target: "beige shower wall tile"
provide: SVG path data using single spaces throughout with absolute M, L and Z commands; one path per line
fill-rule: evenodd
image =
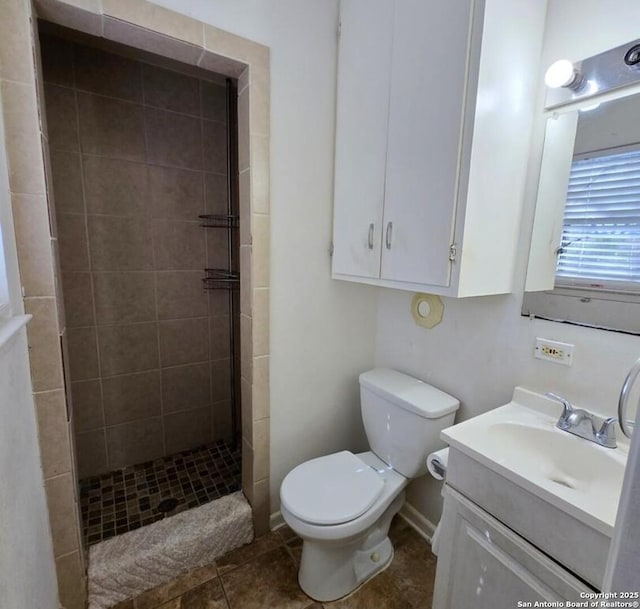
M 161 415 L 161 409 L 160 372 L 157 370 L 108 378 L 102 380 L 104 410 L 106 426 L 109 426 Z
M 100 428 L 104 426 L 101 384 L 101 380 L 89 380 L 71 383 L 71 391 L 73 399 L 74 413 L 74 425 L 77 432 L 91 431 Z
M 162 425 L 159 417 L 122 424 L 107 428 L 107 440 L 109 459 L 109 468 L 118 469 L 128 465 L 140 463 L 158 458 L 163 455 Z
M 139 323 L 114 326 L 98 326 L 98 332 L 101 372 L 102 376 L 112 376 L 159 368 L 158 339 L 156 323 Z
M 27 2 L 13 2 L 2 3 L 2 19 L 0 19 L 0 39 L 2 43 L 0 47 L 0 78 L 29 83 L 33 82 L 34 75 L 30 41 L 31 37 L 31 30 L 29 26 L 30 7 Z
M 96 330 L 94 327 L 85 327 L 83 328 L 67 328 L 67 335 L 71 377 L 73 381 L 77 381 L 97 378 L 99 375 L 98 356 Z
M 203 288 L 202 283 L 203 271 L 165 271 L 155 273 L 156 281 L 158 320 L 166 320 L 206 316 L 208 312 L 207 292 Z
M 40 33 L 39 40 L 42 65 L 42 78 L 45 82 L 69 87 L 73 87 L 73 59 L 74 45 L 71 41 L 47 34 Z
M 144 0 L 102 0 L 103 14 L 116 18 L 179 40 L 184 41 L 196 46 L 203 46 L 204 41 L 203 26 L 201 22 Z
M 270 210 L 270 165 L 269 136 L 252 135 L 251 140 L 251 200 L 253 212 L 260 214 L 269 214 Z
M 202 362 L 209 360 L 208 318 L 196 318 L 179 320 L 159 322 L 159 334 L 161 365 L 165 367 Z
M 150 195 L 150 211 L 153 218 L 164 219 L 172 219 L 193 221 L 197 219 L 199 215 L 204 213 L 204 190 L 202 172 L 185 169 L 179 169 L 171 167 L 149 166 L 148 171 Z
M 243 438 L 242 443 L 242 489 L 250 504 L 253 503 L 253 453 L 251 446 L 247 440 Z
M 71 89 L 47 83 L 44 88 L 46 112 L 52 119 L 48 124 L 48 139 L 50 147 L 54 150 L 65 150 L 79 152 L 78 121 L 77 106 L 75 92 Z
M 206 49 L 225 56 L 253 66 L 259 66 L 265 68 L 269 66 L 269 48 L 265 46 L 207 24 L 204 24 L 204 43 Z
M 250 167 L 250 88 L 246 88 L 239 96 L 237 109 L 238 115 L 238 168 L 241 173 Z
M 269 488 L 269 478 L 264 479 L 254 483 L 252 493 L 252 499 L 253 517 L 255 536 L 263 535 L 269 532 L 270 505 Z
M 241 245 L 240 250 L 240 312 L 246 315 L 251 315 L 252 307 L 252 299 L 253 297 L 252 290 L 251 271 L 252 247 L 250 246 Z
M 45 480 L 45 484 L 55 556 L 67 554 L 78 549 L 76 532 L 77 520 L 76 508 L 74 500 L 73 482 L 72 475 L 70 473 Z
M 269 356 L 260 356 L 253 359 L 253 389 L 252 400 L 254 421 L 259 417 L 265 417 L 269 416 Z
M 24 303 L 26 313 L 33 315 L 33 320 L 27 325 L 31 374 L 34 392 L 63 388 L 62 363 L 60 340 L 57 324 L 57 310 L 55 298 L 25 298 Z
M 89 240 L 92 269 L 96 271 L 136 271 L 153 270 L 153 250 L 151 238 L 152 231 L 147 219 L 135 217 L 127 218 L 108 216 L 88 216 L 88 222 Z
M 75 50 L 74 65 L 75 84 L 77 89 L 111 97 L 137 102 L 142 102 L 143 98 L 142 89 L 142 72 L 141 63 L 132 59 L 85 45 L 77 45 Z
M 6 147 L 9 170 L 9 180 L 11 191 L 16 193 L 37 194 L 45 194 L 44 164 L 41 143 L 35 88 L 33 84 L 26 84 L 10 81 L 1 81 L 0 86 L 0 92 L 2 99 Z
M 19 195 L 15 194 L 11 197 L 14 227 L 20 272 L 20 277 L 25 296 L 55 296 L 54 276 L 48 211 L 46 197 L 41 195 Z
M 202 48 L 191 44 L 125 21 L 105 15 L 103 23 L 104 29 L 104 37 L 115 42 L 119 42 L 123 44 L 189 65 L 196 65 L 203 53 Z
M 253 296 L 252 326 L 253 340 L 253 356 L 269 355 L 269 338 L 270 334 L 269 329 L 269 306 L 270 290 L 261 288 L 254 290 Z
M 270 78 L 268 69 L 257 69 L 251 71 L 251 84 L 249 89 L 250 95 L 250 131 L 251 135 L 267 135 L 270 131 Z
M 166 450 L 168 454 L 172 454 L 198 446 L 205 444 L 211 441 L 211 413 L 209 407 L 199 409 L 165 415 L 164 419 L 165 439 Z
M 134 161 L 145 161 L 145 130 L 143 110 L 140 105 L 88 93 L 81 92 L 77 95 L 80 127 L 80 140 L 83 153 L 101 155 Z
M 203 132 L 200 118 L 193 117 L 146 107 L 145 112 L 145 120 L 147 144 L 147 156 L 150 163 L 167 166 L 181 167 L 186 169 L 199 170 L 203 169 Z
M 107 461 L 107 457 L 104 428 L 83 433 L 76 433 L 75 440 L 78 468 L 78 477 L 81 479 L 101 474 L 109 471 L 109 464 Z
M 210 362 L 211 376 L 211 382 L 212 388 L 211 395 L 214 402 L 229 400 L 230 396 L 231 378 L 231 374 L 230 359 L 214 361 Z
M 202 80 L 201 83 L 201 105 L 203 118 L 217 121 L 226 122 L 227 116 L 227 94 L 225 86 L 211 82 Z
M 59 24 L 67 28 L 92 35 L 98 37 L 102 35 L 102 19 L 100 13 L 100 0 L 35 0 L 35 4 L 39 18 L 50 22 Z
M 205 255 L 205 243 L 206 233 L 197 222 L 181 222 L 161 220 L 152 220 L 153 244 L 156 270 L 197 270 L 202 272 Z
M 91 156 L 84 155 L 83 160 L 83 167 L 87 214 L 101 214 L 121 216 L 146 216 L 148 207 L 149 197 L 147 175 L 147 166 L 143 163 L 125 160 Z
M 270 217 L 264 215 L 252 214 L 252 233 L 253 237 L 252 252 L 252 271 L 253 287 L 258 288 L 269 287 L 270 281 Z
M 254 460 L 253 468 L 255 480 L 261 480 L 269 476 L 269 449 L 270 427 L 270 419 L 266 418 L 258 421 L 254 421 L 252 427 L 252 444 Z
M 84 575 L 79 552 L 72 553 L 56 559 L 56 569 L 60 599 L 62 606 L 66 609 L 84 609 L 86 593 L 85 588 Z
M 200 116 L 200 83 L 198 79 L 178 72 L 147 64 L 142 63 L 145 101 L 148 105 L 185 114 Z
M 70 472 L 71 468 L 70 451 L 70 442 L 67 423 L 65 393 L 63 389 L 34 394 L 36 406 L 38 422 L 39 441 L 44 479 Z
M 116 323 L 127 323 L 152 321 L 156 319 L 154 274 L 150 272 L 94 272 L 93 277 L 93 287 L 96 321 L 97 325 Z
M 57 215 L 58 243 L 61 268 L 63 272 L 70 271 L 89 271 L 89 254 L 87 234 L 84 215 L 75 214 L 60 213 Z
M 95 325 L 91 274 L 88 272 L 62 272 L 62 292 L 64 297 L 66 324 L 67 328 L 79 327 Z
M 252 241 L 251 232 L 251 212 L 252 204 L 251 181 L 251 171 L 248 169 L 239 174 L 239 190 L 238 194 L 239 200 L 239 206 L 240 224 L 239 229 L 240 241 L 240 245 L 251 245 Z
M 207 406 L 211 400 L 211 377 L 209 362 L 162 369 L 162 401 L 164 413 L 177 412 Z
M 54 150 L 50 152 L 52 181 L 55 198 L 55 205 L 56 211 L 74 213 L 84 213 L 84 202 L 80 156 L 78 153 Z

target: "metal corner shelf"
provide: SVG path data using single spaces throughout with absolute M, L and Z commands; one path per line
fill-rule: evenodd
M 238 272 L 225 269 L 209 268 L 205 269 L 205 277 L 202 279 L 204 288 L 209 290 L 216 289 L 220 289 L 235 290 L 239 289 L 240 281 L 240 276 Z
M 239 216 L 235 215 L 226 215 L 206 214 L 197 216 L 202 220 L 201 226 L 205 228 L 233 228 L 239 226 Z

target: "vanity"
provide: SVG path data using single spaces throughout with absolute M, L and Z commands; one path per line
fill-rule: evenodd
M 511 403 L 444 430 L 440 436 L 451 446 L 445 488 L 433 609 L 471 607 L 482 608 L 517 607 L 519 601 L 583 601 L 601 589 L 618 506 L 629 445 L 620 441 L 618 448 L 607 448 L 556 428 L 560 410 L 556 401 L 522 388 L 516 388 Z

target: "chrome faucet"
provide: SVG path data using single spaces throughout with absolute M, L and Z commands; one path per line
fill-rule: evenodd
M 557 429 L 571 433 L 577 436 L 608 448 L 617 448 L 615 432 L 615 425 L 619 419 L 614 417 L 610 417 L 603 420 L 586 410 L 574 408 L 569 401 L 562 397 L 553 393 L 547 392 L 546 396 L 562 404 L 563 410 L 556 424 Z M 598 428 L 597 420 L 601 420 Z

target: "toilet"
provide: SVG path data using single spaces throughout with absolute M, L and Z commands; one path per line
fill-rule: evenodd
M 347 595 L 387 566 L 393 558 L 393 547 L 387 535 L 391 521 L 404 502 L 404 489 L 411 480 L 426 473 L 425 461 L 428 454 L 444 446 L 439 437 L 441 430 L 453 424 L 455 413 L 459 406 L 458 400 L 428 384 L 394 370 L 378 368 L 362 373 L 359 378 L 362 419 L 371 451 L 355 454 L 346 450 L 307 461 L 293 469 L 284 479 L 280 489 L 281 512 L 286 523 L 304 541 L 298 579 L 304 592 L 316 601 L 332 601 Z

